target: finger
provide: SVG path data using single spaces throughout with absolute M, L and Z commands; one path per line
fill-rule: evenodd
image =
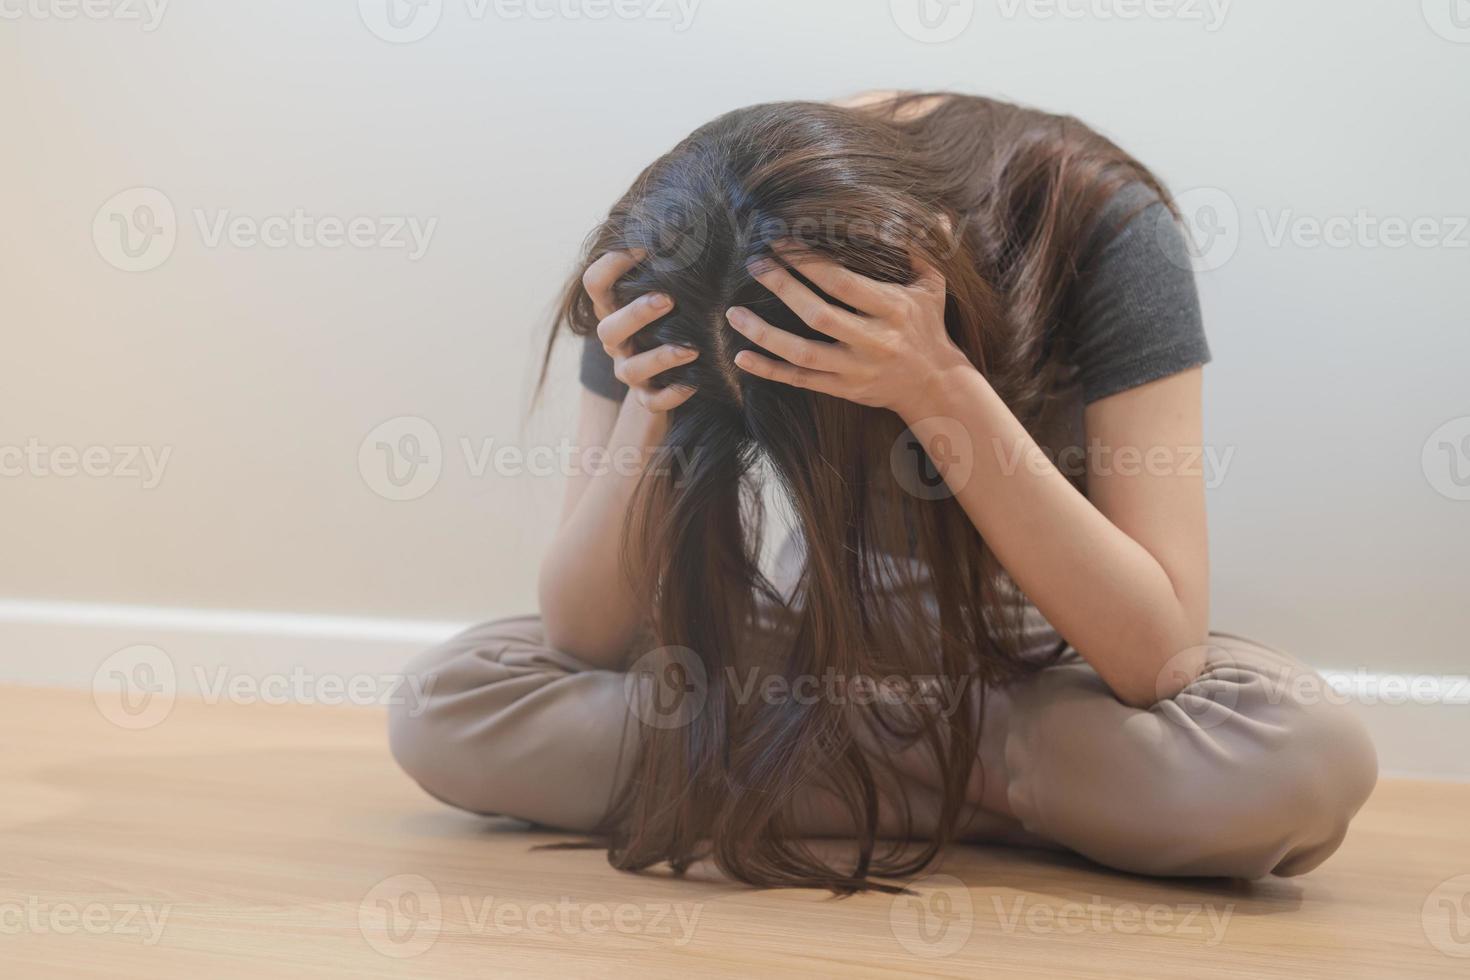
M 895 305 L 896 291 L 892 285 L 878 282 L 846 268 L 829 258 L 801 248 L 798 244 L 789 240 L 784 240 L 775 244 L 776 253 L 790 266 L 829 295 L 862 312 L 875 315 L 887 312 Z
M 585 271 L 582 279 L 584 288 L 593 302 L 595 315 L 601 320 L 614 312 L 619 307 L 612 292 L 616 282 L 640 263 L 646 254 L 642 249 L 610 251 L 591 263 Z
M 630 386 L 644 385 L 655 376 L 674 367 L 692 362 L 699 356 L 697 350 L 673 344 L 666 344 L 657 348 L 625 358 L 619 364 L 616 374 L 619 380 Z
M 946 281 L 944 275 L 923 256 L 917 250 L 911 253 L 911 265 L 915 275 L 915 280 L 911 288 L 915 288 L 942 296 L 946 294 Z
M 733 328 L 759 346 L 779 356 L 795 366 L 826 372 L 835 372 L 846 366 L 845 352 L 834 344 L 802 338 L 774 326 L 744 307 L 732 307 L 725 312 Z
M 836 375 L 802 368 L 771 359 L 747 350 L 739 352 L 734 359 L 736 366 L 750 374 L 787 385 L 841 397 Z
M 669 312 L 673 305 L 671 298 L 659 293 L 650 293 L 640 297 L 602 319 L 597 328 L 597 334 L 604 347 L 610 354 L 616 352 L 640 330 Z
M 656 391 L 644 388 L 635 389 L 642 405 L 651 412 L 668 412 L 685 403 L 697 390 L 687 385 L 672 385 L 666 388 Z
M 839 340 L 852 340 L 861 334 L 861 327 L 856 317 L 827 303 L 802 283 L 789 271 L 775 262 L 756 262 L 748 268 L 752 276 L 774 294 L 804 322 L 814 330 Z

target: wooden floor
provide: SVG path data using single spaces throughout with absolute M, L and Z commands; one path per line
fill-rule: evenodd
M 0 687 L 0 975 L 10 977 L 354 977 L 883 975 L 1078 977 L 1470 977 L 1470 786 L 1383 782 L 1338 855 L 1309 876 L 1255 882 L 1161 881 L 1111 873 L 1066 855 L 964 847 L 910 897 L 871 895 L 836 901 L 816 892 L 758 892 L 720 882 L 631 876 L 610 870 L 599 851 L 529 851 L 549 837 L 447 810 L 424 795 L 396 770 L 385 750 L 382 717 L 371 709 L 178 703 L 161 724 L 127 731 L 104 720 L 90 693 Z

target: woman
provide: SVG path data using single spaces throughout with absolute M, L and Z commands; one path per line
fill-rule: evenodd
M 921 870 L 953 840 L 1011 841 L 1069 848 L 1115 868 L 1151 874 L 1255 876 L 1306 872 L 1335 850 L 1377 777 L 1374 751 L 1357 722 L 1323 698 L 1317 676 L 1284 654 L 1208 630 L 1208 573 L 1201 448 L 1201 367 L 1209 358 L 1187 256 L 1164 189 L 1144 167 L 1079 122 L 977 97 L 936 94 L 871 96 L 839 106 L 789 102 L 738 110 L 702 127 L 641 175 L 590 241 L 581 276 L 569 286 L 559 321 L 585 337 L 579 441 L 636 463 L 573 479 L 540 583 L 541 616 L 481 625 L 430 652 L 412 668 L 432 693 L 425 704 L 397 708 L 390 733 L 398 761 L 427 791 L 456 806 L 604 836 L 613 864 L 629 870 L 708 859 L 750 884 L 858 890 Z M 770 576 L 761 565 L 763 489 L 777 488 L 793 531 Z M 810 847 L 813 836 L 846 840 L 846 849 Z

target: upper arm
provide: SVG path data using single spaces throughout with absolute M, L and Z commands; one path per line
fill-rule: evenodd
M 1208 627 L 1209 568 L 1205 492 L 1206 462 L 1202 433 L 1202 368 L 1196 367 L 1090 403 L 1084 415 L 1088 461 L 1088 498 L 1112 523 L 1146 549 L 1163 568 L 1194 625 L 1202 632 Z
M 1094 253 L 1079 303 L 1070 349 L 1084 403 L 1089 498 L 1109 520 L 1145 548 L 1161 564 L 1193 623 L 1203 631 L 1208 621 L 1208 565 L 1202 436 L 1202 365 L 1211 360 L 1187 243 L 1170 210 L 1146 186 L 1131 183 L 1108 204 L 1100 226 L 1110 231 Z
M 574 446 L 584 453 L 591 447 L 607 448 L 620 412 L 620 402 L 584 387 L 581 392 L 575 429 Z M 564 523 L 574 510 L 591 477 L 586 466 L 574 468 L 567 481 L 560 518 L 560 522 Z
M 1085 402 L 1091 403 L 1205 363 L 1211 359 L 1187 240 L 1169 208 L 1143 184 L 1129 184 L 1117 193 L 1104 210 L 1086 268 L 1072 329 L 1063 337 Z

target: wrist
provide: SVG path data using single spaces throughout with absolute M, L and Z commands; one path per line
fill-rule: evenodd
M 962 391 L 976 380 L 985 383 L 983 376 L 956 346 L 942 363 L 934 366 L 919 378 L 903 401 L 892 407 L 907 425 L 933 416 L 948 414 L 955 393 Z
M 621 407 L 617 427 L 624 443 L 636 445 L 646 448 L 654 448 L 663 444 L 669 428 L 667 413 L 652 411 L 645 407 L 634 392 L 630 390 Z

